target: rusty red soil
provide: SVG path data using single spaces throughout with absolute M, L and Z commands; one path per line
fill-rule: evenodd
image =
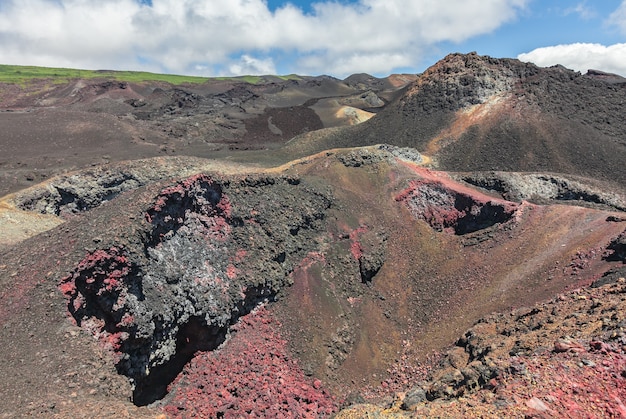
M 258 417 L 309 418 L 328 417 L 337 410 L 337 404 L 331 395 L 324 389 L 321 381 L 305 375 L 286 347 L 286 342 L 278 332 L 279 324 L 266 307 L 260 307 L 240 320 L 232 329 L 232 337 L 217 351 L 198 353 L 168 389 L 174 394 L 164 409 L 168 416 L 176 418 L 188 418 L 197 417 L 216 418 Z

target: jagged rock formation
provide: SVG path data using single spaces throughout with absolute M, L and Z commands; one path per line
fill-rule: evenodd
M 20 209 L 28 211 L 35 211 L 42 214 L 56 215 L 77 213 L 91 209 L 113 199 L 122 192 L 136 188 L 145 184 L 147 180 L 136 178 L 133 173 L 128 173 L 112 171 L 108 173 L 98 172 L 94 173 L 92 179 L 88 182 L 84 173 L 79 176 L 63 176 L 51 182 L 44 188 L 26 191 L 16 197 L 16 206 Z
M 470 194 L 455 190 L 445 186 L 439 182 L 428 180 L 418 180 L 411 183 L 409 188 L 402 192 L 396 199 L 405 203 L 413 215 L 426 222 L 437 231 L 448 229 L 459 235 L 475 232 L 499 224 L 505 223 L 515 216 L 516 206 L 508 202 L 499 202 L 495 200 L 479 200 Z
M 264 300 L 272 300 L 281 289 L 289 284 L 289 274 L 306 254 L 315 250 L 314 239 L 331 204 L 331 197 L 309 188 L 302 188 L 297 194 L 290 191 L 301 182 L 296 178 L 249 178 L 220 181 L 201 175 L 183 180 L 161 192 L 145 214 L 149 227 L 143 234 L 142 247 L 106 247 L 89 252 L 70 275 L 62 279 L 59 286 L 68 301 L 68 310 L 78 325 L 90 331 L 97 339 L 116 353 L 118 371 L 131 378 L 135 388 L 134 402 L 143 405 L 162 397 L 168 384 L 197 350 L 214 350 L 225 340 L 228 327 Z

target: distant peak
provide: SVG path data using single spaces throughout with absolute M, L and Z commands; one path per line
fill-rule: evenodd
M 378 78 L 367 73 L 357 73 L 349 76 L 343 80 L 343 81 L 347 83 L 362 82 L 368 82 L 380 80 Z

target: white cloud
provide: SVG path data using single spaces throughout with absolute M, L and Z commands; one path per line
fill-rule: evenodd
M 623 34 L 626 34 L 626 0 L 623 0 L 619 8 L 614 11 L 610 16 L 607 21 L 608 24 L 614 26 L 618 27 Z
M 346 75 L 358 72 L 364 72 L 376 74 L 389 74 L 389 68 L 403 68 L 408 67 L 414 64 L 408 54 L 398 53 L 386 53 L 382 52 L 378 54 L 371 53 L 362 55 L 356 54 L 335 54 L 331 53 L 321 54 L 314 54 L 301 58 L 299 62 L 300 69 L 302 69 L 301 74 L 320 74 L 320 69 L 327 68 L 333 68 L 335 73 Z
M 597 16 L 597 11 L 593 8 L 588 6 L 586 1 L 582 1 L 584 2 L 579 3 L 572 7 L 566 9 L 564 12 L 565 15 L 576 14 L 582 19 L 586 20 L 591 19 Z
M 522 61 L 531 62 L 544 67 L 559 64 L 571 69 L 584 73 L 590 69 L 594 69 L 626 76 L 626 43 L 618 43 L 609 46 L 596 43 L 572 43 L 538 48 L 527 53 L 519 54 L 517 58 Z M 623 0 L 621 4 L 605 21 L 607 27 L 616 27 L 626 35 L 626 0 Z M 568 10 L 571 13 L 578 13 L 584 18 L 593 11 L 587 8 L 585 1 Z
M 92 68 L 144 69 L 178 73 L 195 73 L 204 68 L 234 73 L 275 71 L 280 63 L 272 61 L 273 53 L 279 51 L 284 56 L 298 56 L 301 60 L 285 70 L 289 73 L 347 75 L 353 72 L 388 73 L 399 66 L 418 66 L 423 53 L 439 42 L 460 42 L 477 35 L 488 33 L 514 18 L 531 0 L 364 0 L 348 3 L 325 0 L 313 4 L 312 13 L 306 13 L 289 3 L 271 13 L 265 0 L 152 0 L 152 6 L 138 0 L 0 0 L 0 62 L 9 63 Z M 232 56 L 242 57 L 238 62 L 232 63 Z
M 626 44 L 623 43 L 606 46 L 600 44 L 580 43 L 561 45 L 539 48 L 527 53 L 520 54 L 518 57 L 521 61 L 532 62 L 539 66 L 545 67 L 560 64 L 568 68 L 585 73 L 588 69 L 594 69 L 626 76 Z
M 233 75 L 269 75 L 276 74 L 276 69 L 272 59 L 271 58 L 261 59 L 257 59 L 245 54 L 240 57 L 239 62 L 230 64 L 228 74 Z

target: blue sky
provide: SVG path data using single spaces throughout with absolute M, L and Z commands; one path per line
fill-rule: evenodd
M 517 58 L 544 66 L 559 64 L 583 72 L 590 68 L 626 75 L 626 0 L 319 0 L 315 1 L 251 0 L 0 0 L 0 63 L 95 69 L 141 70 L 157 72 L 211 76 L 254 74 L 327 74 L 342 78 L 354 73 L 365 72 L 379 76 L 400 72 L 419 73 L 449 53 L 475 51 L 482 55 Z

